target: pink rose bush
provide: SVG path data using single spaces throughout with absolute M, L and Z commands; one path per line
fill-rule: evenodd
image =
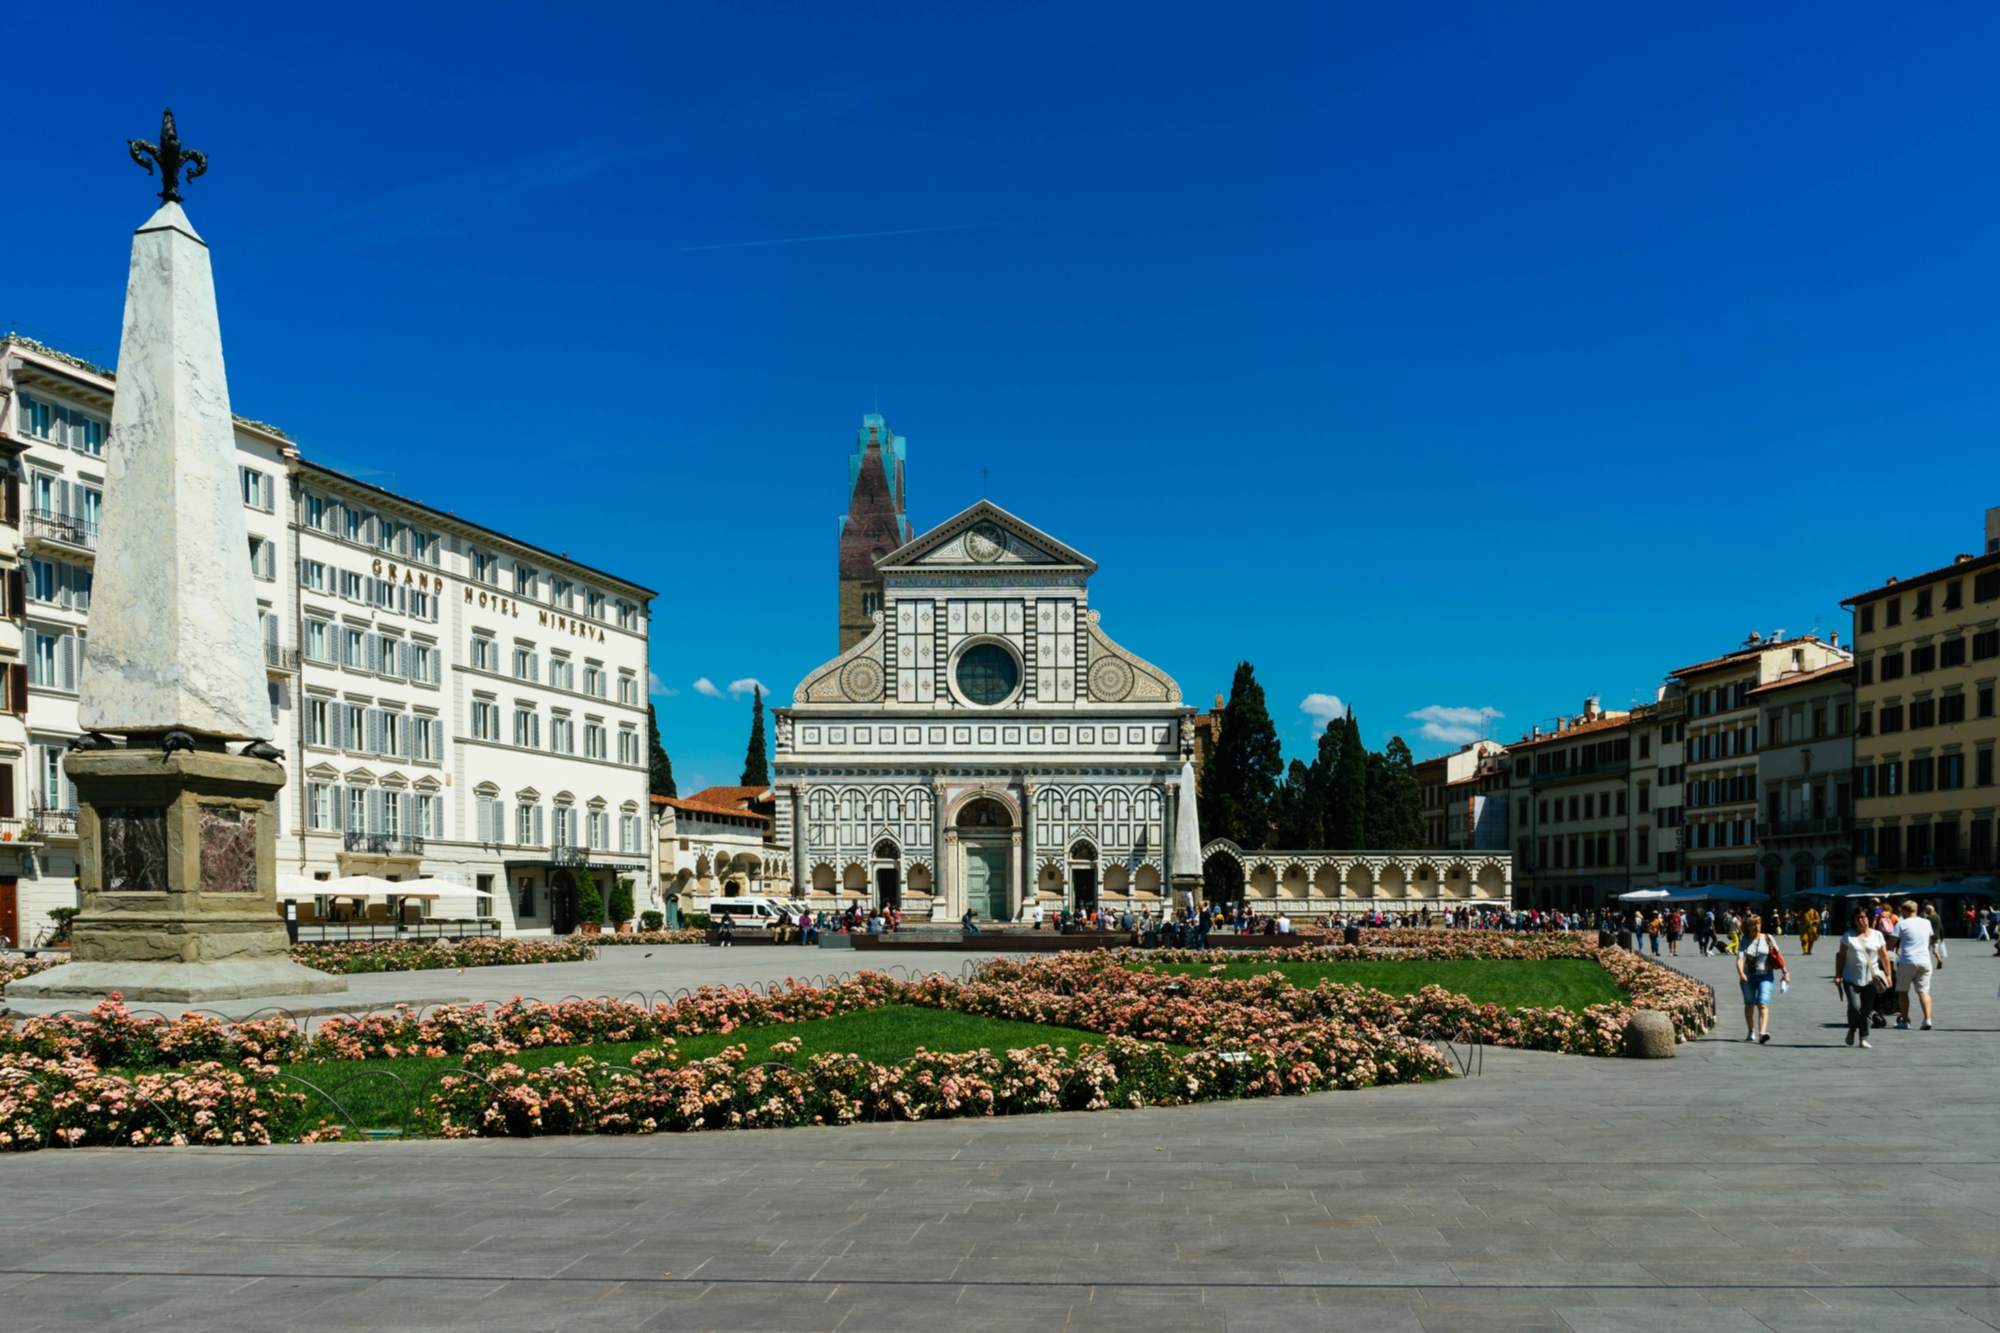
M 327 972 L 345 974 L 452 969 L 466 967 L 589 961 L 594 957 L 593 945 L 610 937 L 546 939 L 530 939 L 478 936 L 455 941 L 446 939 L 357 941 L 294 944 L 289 951 L 294 961 Z
M 50 1146 L 116 1146 L 269 1144 L 273 1118 L 293 1114 L 305 1104 L 305 1096 L 280 1087 L 277 1068 L 247 1062 L 235 1068 L 204 1060 L 182 1069 L 124 1075 L 105 1072 L 86 1058 L 48 1059 L 0 1053 L 0 1150 L 22 1150 Z
M 61 964 L 67 958 L 31 958 L 8 959 L 0 958 L 0 986 Z

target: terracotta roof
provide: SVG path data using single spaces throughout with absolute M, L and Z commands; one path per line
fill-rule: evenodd
M 2000 560 L 2000 552 L 1993 552 L 1879 586 L 1874 589 L 1842 599 L 1841 605 L 1846 606 L 1960 575 L 1970 571 L 1988 569 Z
M 1839 662 L 1805 672 L 1788 674 L 1768 683 L 1752 688 L 1750 694 L 1762 694 L 1803 684 L 1826 680 L 1843 673 L 1853 673 L 1854 667 L 1853 662 Z
M 753 786 L 711 786 L 684 798 L 668 798 L 655 796 L 651 799 L 655 805 L 664 805 L 698 814 L 724 814 L 766 820 L 772 817 L 751 807 L 755 801 L 769 795 L 772 788 Z
M 1632 725 L 1634 720 L 1631 712 L 1605 712 L 1595 720 L 1579 723 L 1560 731 L 1548 733 L 1538 737 L 1525 737 L 1507 748 L 1509 752 L 1554 743 L 1567 743 L 1577 736 L 1597 733 Z
M 1785 639 L 1768 639 L 1754 645 L 1746 645 L 1725 655 L 1676 669 L 1668 674 L 1673 678 L 1720 668 L 1732 662 L 1748 659 L 1771 649 L 1810 642 L 1817 643 L 1821 642 L 1816 635 L 1808 634 Z

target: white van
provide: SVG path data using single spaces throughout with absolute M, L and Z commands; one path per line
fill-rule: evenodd
M 695 911 L 709 914 L 712 925 L 722 915 L 732 916 L 738 929 L 769 929 L 785 921 L 795 924 L 800 912 L 806 910 L 804 904 L 775 897 L 761 896 L 745 896 L 732 898 L 716 897 L 695 900 Z

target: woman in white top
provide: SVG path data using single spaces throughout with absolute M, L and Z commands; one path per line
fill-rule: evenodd
M 1779 975 L 1789 984 L 1789 973 L 1782 955 L 1770 937 L 1764 934 L 1760 917 L 1751 913 L 1742 922 L 1743 939 L 1737 954 L 1736 968 L 1742 993 L 1747 1028 L 1745 1040 L 1769 1044 L 1769 1009 L 1776 979 Z
M 1873 928 L 1866 909 L 1857 909 L 1853 916 L 1851 929 L 1843 936 L 1836 958 L 1836 983 L 1846 998 L 1848 1029 L 1845 1043 L 1870 1049 L 1867 1033 L 1876 998 L 1878 979 L 1887 981 L 1883 969 L 1883 956 L 1886 945 L 1883 935 Z

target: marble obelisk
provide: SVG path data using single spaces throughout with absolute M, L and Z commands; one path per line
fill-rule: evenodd
M 161 208 L 134 235 L 123 326 L 90 625 L 80 684 L 79 722 L 90 734 L 65 760 L 79 795 L 81 910 L 74 923 L 72 962 L 8 985 L 9 997 L 90 997 L 120 991 L 127 999 L 188 1002 L 346 990 L 346 981 L 292 962 L 276 900 L 276 797 L 286 783 L 272 729 L 209 253 L 181 208 L 178 186 L 183 165 L 200 176 L 207 159 L 180 147 L 169 111 L 159 145 L 134 143 L 133 155 L 151 154 L 165 177 Z M 230 753 L 230 741 L 251 741 L 245 753 Z
M 105 501 L 93 586 L 91 624 L 80 682 L 79 723 L 85 731 L 130 734 L 181 731 L 222 740 L 269 740 L 273 732 L 225 371 L 208 250 L 177 202 L 166 202 L 136 233 L 133 244 L 106 468 Z

